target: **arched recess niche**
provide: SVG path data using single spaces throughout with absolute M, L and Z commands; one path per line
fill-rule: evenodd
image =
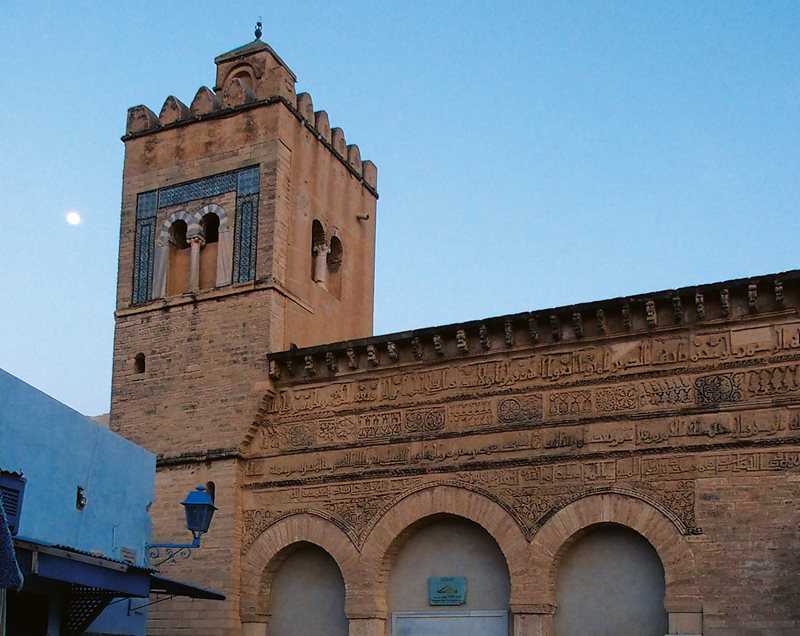
M 526 629 L 538 630 L 543 634 L 555 634 L 553 617 L 557 608 L 556 588 L 560 562 L 572 543 L 579 538 L 586 529 L 599 524 L 618 524 L 638 533 L 654 548 L 663 566 L 665 582 L 664 607 L 667 612 L 670 634 L 702 634 L 702 600 L 697 582 L 697 569 L 691 542 L 669 515 L 652 503 L 630 493 L 607 492 L 588 495 L 570 503 L 550 517 L 532 539 L 530 565 L 533 579 L 529 597 L 537 599 L 537 609 L 523 619 L 527 622 Z
M 331 557 L 341 575 L 345 591 L 344 604 L 348 616 L 348 605 L 352 603 L 350 591 L 356 587 L 361 576 L 358 571 L 358 551 L 348 536 L 328 519 L 309 513 L 296 513 L 283 518 L 272 524 L 262 532 L 244 554 L 242 560 L 242 593 L 240 603 L 240 614 L 244 636 L 272 634 L 269 626 L 272 615 L 270 593 L 275 578 L 285 561 L 300 549 L 318 548 Z

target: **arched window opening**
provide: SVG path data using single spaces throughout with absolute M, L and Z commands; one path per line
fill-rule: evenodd
M 145 354 L 140 352 L 135 355 L 134 362 L 134 369 L 135 373 L 140 374 L 145 372 L 146 368 L 146 361 Z
M 312 224 L 311 249 L 311 277 L 313 281 L 322 287 L 326 289 L 327 270 L 326 257 L 329 249 L 327 243 L 324 230 L 320 221 L 314 220 Z
M 330 245 L 330 249 L 327 255 L 328 283 L 328 290 L 337 298 L 341 298 L 342 277 L 341 273 L 341 269 L 343 257 L 343 249 L 342 244 L 339 238 L 334 236 L 331 240 Z
M 169 255 L 167 279 L 167 294 L 172 295 L 182 293 L 188 290 L 190 275 L 190 248 L 187 238 L 187 223 L 182 220 L 175 220 L 169 228 Z
M 215 501 L 215 482 L 211 481 L 207 481 L 205 485 L 206 490 L 211 498 L 213 504 Z
M 199 276 L 199 289 L 209 289 L 216 286 L 217 278 L 217 267 L 220 218 L 216 213 L 208 213 L 203 216 L 201 223 L 202 230 L 205 243 L 202 248 L 200 253 Z
M 201 222 L 203 233 L 203 235 L 206 245 L 218 242 L 219 238 L 219 231 L 220 221 L 219 216 L 215 213 L 211 212 L 204 215 Z
M 254 88 L 253 76 L 248 70 L 244 69 L 238 71 L 232 75 L 231 79 L 239 79 L 242 83 L 245 86 L 252 91 Z

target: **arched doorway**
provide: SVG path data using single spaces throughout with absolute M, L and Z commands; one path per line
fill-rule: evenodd
M 510 578 L 506 561 L 496 541 L 478 524 L 458 516 L 441 514 L 428 517 L 408 527 L 397 539 L 391 550 L 393 555 L 388 580 L 387 600 L 391 618 L 391 632 L 393 636 L 462 636 L 468 634 L 484 636 L 507 636 Z
M 664 568 L 653 546 L 640 534 L 622 525 L 611 523 L 601 523 L 590 526 L 573 537 L 564 548 L 558 567 L 556 595 L 558 608 L 555 617 L 555 631 L 558 636 L 589 634 L 593 636 L 661 636 L 668 632 L 668 616 L 664 606 L 665 585 Z
M 341 572 L 334 559 L 324 549 L 309 543 L 298 543 L 287 548 L 275 558 L 281 561 L 276 570 L 269 591 L 269 636 L 307 636 L 311 634 L 324 634 L 328 636 L 348 636 L 348 622 L 344 612 L 345 586 Z

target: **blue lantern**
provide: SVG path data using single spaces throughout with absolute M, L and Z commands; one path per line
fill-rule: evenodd
M 214 512 L 216 508 L 210 495 L 204 486 L 197 486 L 195 490 L 191 491 L 186 498 L 181 504 L 185 507 L 186 524 L 188 529 L 192 534 L 195 539 L 199 539 L 200 536 L 208 531 Z

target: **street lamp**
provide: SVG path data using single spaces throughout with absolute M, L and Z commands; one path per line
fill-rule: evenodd
M 200 547 L 200 537 L 208 531 L 215 510 L 217 510 L 210 495 L 204 486 L 197 486 L 194 490 L 189 492 L 182 504 L 185 510 L 186 527 L 192 533 L 193 541 L 189 544 L 174 544 L 170 543 L 146 544 L 151 560 L 157 561 L 151 565 L 157 566 L 170 561 L 175 562 L 189 558 L 192 550 Z

